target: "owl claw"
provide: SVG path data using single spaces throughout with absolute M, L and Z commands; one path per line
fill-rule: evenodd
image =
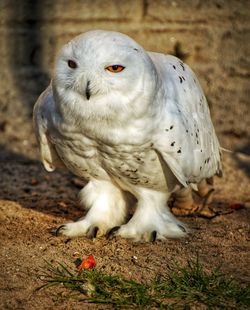
M 178 224 L 177 225 L 185 234 L 187 232 L 186 228 L 182 225 Z
M 154 242 L 156 241 L 157 237 L 157 231 L 155 230 L 153 231 L 152 232 L 150 238 L 150 240 L 149 241 L 153 243 Z
M 63 229 L 67 226 L 64 224 L 62 225 L 60 225 L 53 233 L 56 235 L 54 236 L 59 236 L 60 235 L 62 230 L 65 230 Z
M 87 237 L 91 239 L 95 239 L 97 235 L 99 228 L 97 226 L 93 226 L 91 227 L 90 227 L 87 233 Z
M 120 228 L 120 226 L 116 226 L 112 228 L 108 231 L 107 236 L 107 238 L 110 240 L 114 238 L 116 234 L 116 233 Z

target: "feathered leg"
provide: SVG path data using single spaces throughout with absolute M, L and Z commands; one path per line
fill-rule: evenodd
M 132 239 L 135 241 L 153 241 L 157 239 L 174 238 L 182 237 L 187 234 L 187 230 L 184 225 L 173 216 L 170 211 L 166 204 L 170 194 L 143 188 L 137 188 L 136 197 L 138 201 L 135 212 L 133 216 L 128 223 L 119 227 L 114 227 L 109 234 L 110 237 L 117 235 L 126 238 Z
M 127 205 L 125 194 L 111 182 L 106 181 L 92 180 L 82 189 L 79 195 L 81 203 L 88 211 L 85 217 L 80 219 L 76 222 L 63 224 L 57 230 L 56 234 L 62 234 L 71 237 L 80 236 L 85 235 L 92 238 L 106 234 L 112 227 L 120 225 L 124 223 L 126 217 Z

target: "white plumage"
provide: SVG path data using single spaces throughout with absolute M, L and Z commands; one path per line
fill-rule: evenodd
M 74 223 L 63 224 L 58 231 L 68 236 L 88 235 L 105 234 L 114 228 L 111 233 L 136 240 L 164 239 L 166 237 L 177 237 L 185 235 L 187 229 L 170 212 L 167 206 L 167 201 L 172 191 L 183 186 L 192 186 L 204 179 L 212 176 L 220 171 L 220 147 L 211 120 L 209 111 L 205 97 L 196 77 L 189 67 L 176 57 L 146 51 L 129 37 L 120 33 L 99 30 L 85 33 L 77 37 L 63 47 L 59 55 L 51 84 L 39 98 L 34 108 L 34 121 L 41 152 L 42 160 L 46 169 L 50 171 L 63 164 L 75 174 L 89 183 L 80 192 L 82 204 L 89 210 L 86 217 Z M 133 217 L 126 223 L 128 210 L 131 206 L 131 202 L 128 198 L 128 191 L 136 200 L 136 208 Z

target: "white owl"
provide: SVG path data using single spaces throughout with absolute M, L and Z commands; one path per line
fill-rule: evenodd
M 80 201 L 88 211 L 85 217 L 75 222 L 61 225 L 56 232 L 72 237 L 85 235 L 91 237 L 107 234 L 116 235 L 135 240 L 152 240 L 185 236 L 187 232 L 185 226 L 174 217 L 167 206 L 170 195 L 176 189 L 191 186 L 195 188 L 195 184 L 220 172 L 220 147 L 211 121 L 210 114 L 205 97 L 196 77 L 189 67 L 176 57 L 146 51 L 138 44 L 126 35 L 115 32 L 98 30 L 85 33 L 75 38 L 63 47 L 58 57 L 53 78 L 49 87 L 41 94 L 34 108 L 34 120 L 37 138 L 39 143 L 43 164 L 49 172 L 62 164 L 79 177 L 88 182 L 80 193 Z M 128 220 L 128 211 L 135 206 L 134 215 Z M 130 196 L 136 198 L 131 201 Z

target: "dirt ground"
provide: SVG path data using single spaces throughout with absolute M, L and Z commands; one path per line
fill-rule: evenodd
M 24 123 L 17 132 L 5 122 L 1 127 L 2 144 L 0 154 L 0 217 L 1 223 L 0 230 L 1 238 L 0 267 L 0 309 L 75 309 L 103 309 L 105 306 L 87 305 L 75 300 L 61 300 L 56 294 L 57 290 L 53 289 L 34 291 L 42 283 L 39 277 L 42 268 L 46 266 L 45 260 L 52 262 L 62 262 L 74 268 L 74 259 L 79 256 L 83 258 L 90 254 L 95 257 L 98 270 L 111 274 L 118 274 L 144 282 L 153 279 L 156 275 L 167 273 L 169 265 L 175 261 L 185 265 L 187 259 L 194 258 L 198 252 L 201 260 L 207 270 L 212 270 L 215 266 L 221 265 L 223 270 L 231 275 L 241 283 L 249 281 L 250 277 L 249 264 L 249 242 L 250 196 L 249 169 L 250 157 L 240 153 L 224 153 L 224 177 L 216 180 L 216 192 L 211 207 L 220 214 L 212 219 L 207 219 L 195 217 L 186 217 L 182 219 L 192 230 L 187 239 L 159 241 L 152 243 L 134 243 L 128 240 L 120 239 L 108 240 L 103 237 L 92 241 L 85 238 L 69 239 L 65 237 L 55 237 L 49 231 L 62 223 L 76 219 L 82 216 L 83 212 L 77 204 L 77 194 L 79 190 L 78 180 L 67 171 L 60 170 L 50 174 L 45 171 L 38 159 L 38 152 L 30 124 Z M 236 210 L 231 207 L 236 203 L 240 203 L 242 207 Z

